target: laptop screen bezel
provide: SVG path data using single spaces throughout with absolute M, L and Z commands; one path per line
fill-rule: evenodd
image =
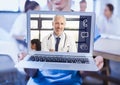
M 28 47 L 27 52 L 29 54 L 36 52 L 34 51 L 32 51 L 31 48 L 31 36 L 30 32 L 31 34 L 30 30 L 31 32 L 30 27 L 30 23 L 31 17 L 30 19 L 31 16 L 29 15 L 34 14 L 51 14 L 58 15 L 56 14 L 61 15 L 72 15 L 87 16 L 91 16 L 91 28 L 90 43 L 90 47 L 89 51 L 90 49 L 89 53 L 79 53 L 77 52 L 76 54 L 84 55 L 88 55 L 92 56 L 93 54 L 93 50 L 94 36 L 95 21 L 95 13 L 93 12 L 67 12 L 61 11 L 63 12 L 53 11 L 28 11 L 27 14 L 27 43 Z M 37 52 L 41 52 L 43 51 L 35 51 Z

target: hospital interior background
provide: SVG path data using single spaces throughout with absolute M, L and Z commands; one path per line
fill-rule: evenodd
M 86 0 L 87 4 L 87 7 L 86 12 L 95 12 L 96 16 L 96 26 L 98 29 L 101 36 L 94 44 L 94 56 L 99 55 L 103 57 L 104 59 L 104 66 L 99 72 L 95 72 L 92 74 L 87 73 L 82 75 L 83 77 L 83 85 L 120 85 L 120 44 L 119 46 L 120 40 L 120 0 Z M 27 31 L 27 25 L 21 26 L 19 24 L 21 20 L 22 22 L 22 17 L 19 22 L 15 20 L 21 15 L 25 16 L 24 15 L 24 5 L 26 0 L 0 0 L 0 49 L 0 85 L 26 85 L 27 81 L 26 76 L 26 74 L 23 69 L 19 69 L 14 67 L 14 66 L 18 61 L 18 54 L 23 51 L 27 52 L 27 48 L 26 43 L 22 42 L 20 45 L 18 40 L 17 42 L 15 38 L 11 36 L 11 30 L 15 28 L 14 27 L 15 22 L 19 23 L 18 24 L 18 29 L 16 26 L 16 33 L 19 32 L 21 27 L 24 27 Z M 40 38 L 41 40 L 45 35 L 40 37 L 43 37 L 41 38 L 39 37 L 40 33 L 39 29 L 40 25 L 38 24 L 40 15 L 36 15 L 32 17 L 31 24 L 31 34 L 32 35 L 31 40 L 35 38 L 39 39 L 41 42 Z M 75 35 L 73 36 L 77 43 L 78 35 L 78 31 L 74 30 L 75 29 L 78 28 L 79 22 L 75 21 L 74 22 L 76 24 L 70 24 L 73 23 L 73 22 L 67 21 L 67 23 L 66 28 L 71 29 L 73 29 L 72 31 L 68 30 L 67 33 Z M 114 11 L 112 16 L 109 20 L 105 20 L 105 16 L 104 14 L 106 4 L 110 3 L 114 6 Z M 48 1 L 52 1 L 50 0 L 32 0 L 38 2 L 40 6 L 40 11 L 54 11 L 51 9 L 49 9 L 49 5 Z M 49 30 L 43 30 L 41 35 L 50 33 L 51 31 L 52 23 L 51 25 L 52 19 L 51 21 L 47 20 L 49 21 L 44 21 L 40 24 L 44 24 L 41 26 Z M 78 3 L 82 0 L 70 0 L 71 6 L 71 10 L 75 11 L 80 12 L 80 3 Z M 25 38 L 24 36 L 25 40 L 26 42 L 26 36 Z M 104 42 L 104 39 L 108 39 L 106 40 Z M 23 29 L 22 31 L 26 32 Z M 108 29 L 109 27 L 110 29 L 109 31 Z M 47 24 L 47 25 L 43 25 L 45 24 Z M 104 28 L 105 28 L 107 29 L 103 29 Z

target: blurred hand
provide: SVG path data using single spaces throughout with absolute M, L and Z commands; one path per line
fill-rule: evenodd
M 100 71 L 103 67 L 104 63 L 103 57 L 99 56 L 98 56 L 94 59 L 96 64 Z
M 22 52 L 18 54 L 18 61 L 20 61 L 24 59 L 24 57 L 28 54 L 26 52 Z

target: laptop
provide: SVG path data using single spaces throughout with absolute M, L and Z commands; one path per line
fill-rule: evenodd
M 87 13 L 89 12 L 63 12 L 39 11 L 29 11 L 27 14 L 27 24 L 28 32 L 27 32 L 28 54 L 23 60 L 16 64 L 16 67 L 19 68 L 30 68 L 47 69 L 51 69 L 70 70 L 74 70 L 91 71 L 98 71 L 98 69 L 93 58 L 93 48 L 94 38 L 95 18 L 95 14 L 91 12 Z M 57 15 L 61 15 L 65 17 L 66 19 L 66 25 L 64 31 L 67 34 L 72 35 L 75 41 L 77 52 L 54 52 L 44 51 L 40 50 L 40 51 L 31 50 L 31 40 L 34 39 L 39 39 L 42 44 L 42 40 L 46 37 L 45 36 L 53 32 L 52 24 L 51 24 L 53 20 L 53 17 Z

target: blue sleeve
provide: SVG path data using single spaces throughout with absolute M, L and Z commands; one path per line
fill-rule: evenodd
M 94 42 L 98 40 L 101 36 L 97 26 L 95 26 L 94 35 Z

